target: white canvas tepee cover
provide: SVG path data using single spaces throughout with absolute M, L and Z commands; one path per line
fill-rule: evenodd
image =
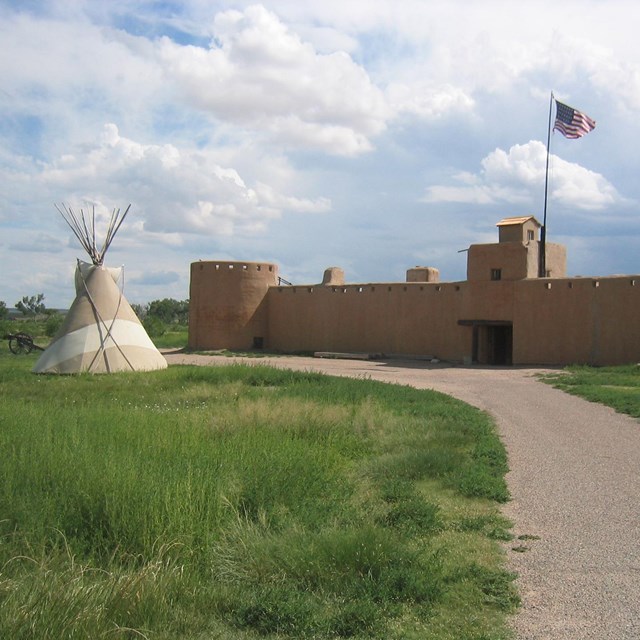
M 108 269 L 103 266 L 78 261 L 75 277 L 76 287 L 76 297 L 60 329 L 49 346 L 43 353 L 33 368 L 34 373 L 50 373 L 69 374 L 82 372 L 107 373 L 122 371 L 144 371 L 167 368 L 167 362 L 154 345 L 121 291 L 117 283 L 121 269 Z

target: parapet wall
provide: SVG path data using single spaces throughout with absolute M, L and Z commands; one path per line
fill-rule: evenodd
M 195 349 L 246 349 L 267 346 L 268 337 L 267 291 L 278 283 L 278 268 L 275 264 L 252 262 L 199 261 L 191 264 L 189 332 L 189 347 Z

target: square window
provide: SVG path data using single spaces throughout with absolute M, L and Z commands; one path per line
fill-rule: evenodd
M 528 241 L 533 241 L 534 239 L 534 231 L 532 230 L 527 230 L 527 237 Z
M 491 280 L 493 281 L 497 281 L 501 280 L 501 269 L 491 269 Z

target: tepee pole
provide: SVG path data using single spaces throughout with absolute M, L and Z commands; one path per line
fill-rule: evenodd
M 546 277 L 546 241 L 547 219 L 548 180 L 549 172 L 550 143 L 551 131 L 552 110 L 554 97 L 551 91 L 548 122 L 547 148 L 545 178 L 544 200 L 543 219 L 543 224 L 541 230 L 541 235 L 539 249 L 539 264 L 538 277 Z

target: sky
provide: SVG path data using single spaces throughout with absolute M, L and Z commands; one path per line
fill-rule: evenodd
M 637 42 L 640 4 L 633 0 L 532 0 L 515 3 L 507 0 L 266 0 L 261 3 L 227 0 L 0 0 L 0 297 L 10 309 L 22 296 L 44 293 L 47 307 L 67 308 L 74 299 L 73 274 L 77 259 L 87 257 L 55 208 L 57 204 L 96 215 L 99 237 L 112 211 L 132 206 L 105 259 L 107 266 L 125 266 L 125 294 L 130 303 L 189 296 L 189 264 L 200 259 L 276 262 L 281 276 L 294 284 L 319 283 L 327 267 L 342 267 L 347 283 L 404 281 L 407 269 L 420 265 L 438 267 L 443 282 L 466 278 L 466 248 L 471 244 L 497 241 L 496 223 L 505 216 L 535 215 L 542 222 L 551 95 L 596 120 L 596 129 L 576 141 L 554 132 L 550 140 L 547 240 L 567 245 L 569 275 L 639 274 L 640 186 L 637 157 L 640 144 L 640 52 Z

